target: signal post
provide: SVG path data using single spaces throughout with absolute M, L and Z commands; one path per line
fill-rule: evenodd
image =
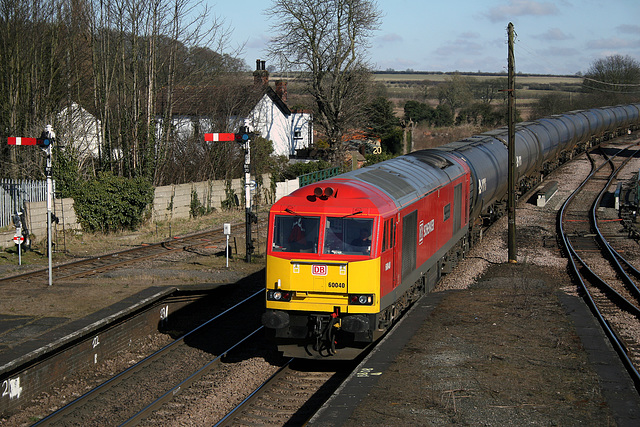
M 52 165 L 52 147 L 55 141 L 55 133 L 51 125 L 47 125 L 39 138 L 8 137 L 8 144 L 17 146 L 24 145 L 39 146 L 46 152 L 46 162 L 45 173 L 47 181 L 47 226 L 48 256 L 48 285 L 52 286 L 52 208 L 53 202 Z M 20 252 L 22 240 L 18 239 L 17 243 Z
M 257 223 L 257 216 L 252 212 L 251 203 L 250 154 L 250 142 L 254 134 L 248 130 L 248 127 L 242 126 L 238 133 L 205 133 L 205 142 L 222 142 L 233 141 L 244 144 L 245 158 L 244 164 L 245 184 L 245 203 L 246 239 L 246 262 L 251 262 L 251 256 L 254 250 L 252 239 L 251 223 Z

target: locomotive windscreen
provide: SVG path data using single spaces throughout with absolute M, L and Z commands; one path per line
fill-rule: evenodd
M 274 232 L 272 246 L 272 250 L 278 252 L 299 252 L 316 253 L 319 236 L 319 231 L 320 217 L 291 216 L 277 215 L 274 221 Z
M 323 253 L 328 254 L 369 255 L 371 250 L 371 239 L 373 224 L 373 219 L 342 218 L 340 217 L 328 217 L 326 221 Z

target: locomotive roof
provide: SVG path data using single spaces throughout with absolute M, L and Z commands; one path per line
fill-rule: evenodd
M 441 154 L 430 150 L 423 150 L 415 152 L 340 175 L 340 178 L 359 180 L 370 184 L 380 189 L 392 199 L 398 208 L 402 208 L 417 199 L 439 188 L 447 183 L 452 179 L 464 173 L 464 167 L 456 161 Z

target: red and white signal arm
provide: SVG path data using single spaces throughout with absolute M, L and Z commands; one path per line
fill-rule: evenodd
M 206 142 L 215 142 L 234 141 L 235 139 L 235 134 L 233 133 L 205 133 L 204 138 Z
M 37 138 L 14 137 L 13 137 L 9 137 L 8 140 L 8 144 L 11 145 L 43 145 L 41 141 L 40 143 Z

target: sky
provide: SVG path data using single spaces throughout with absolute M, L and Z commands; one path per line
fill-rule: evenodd
M 573 75 L 586 72 L 595 60 L 617 54 L 628 56 L 640 62 L 640 0 L 559 0 L 551 1 L 527 0 L 378 0 L 377 5 L 382 14 L 380 29 L 371 37 L 368 58 L 374 70 L 465 72 L 505 72 L 507 68 L 507 27 L 509 22 L 513 23 L 516 35 L 514 51 L 516 73 Z M 266 48 L 274 22 L 263 12 L 272 5 L 272 0 L 204 0 L 213 15 L 222 20 L 231 33 L 228 46 L 235 48 L 243 46 L 241 57 L 253 70 L 256 59 L 266 59 Z

